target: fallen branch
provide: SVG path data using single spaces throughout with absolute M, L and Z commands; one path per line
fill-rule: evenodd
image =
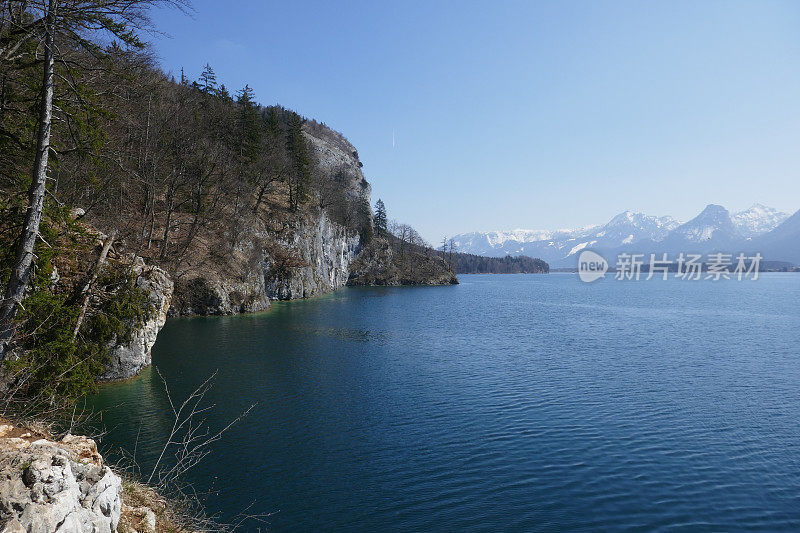
M 105 240 L 101 252 L 89 278 L 79 294 L 83 294 L 83 300 L 79 314 L 74 328 L 72 337 L 73 341 L 76 339 L 85 317 L 90 297 L 90 291 L 100 272 L 115 238 L 115 234 L 113 231 Z

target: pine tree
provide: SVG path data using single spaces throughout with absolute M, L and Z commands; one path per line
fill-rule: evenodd
M 244 108 L 254 107 L 255 103 L 255 94 L 253 89 L 247 83 L 244 88 L 243 88 L 237 92 L 237 103 Z
M 280 124 L 280 120 L 277 108 L 273 106 L 268 108 L 265 116 L 266 130 L 269 137 L 276 142 L 280 138 L 282 133 Z
M 374 234 L 373 224 L 371 218 L 369 199 L 361 196 L 357 202 L 358 221 L 361 243 L 365 245 L 370 243 Z
M 253 89 L 246 85 L 237 94 L 238 118 L 237 131 L 235 139 L 235 147 L 238 154 L 238 167 L 234 208 L 233 216 L 231 217 L 230 242 L 232 252 L 238 242 L 242 227 L 241 221 L 242 207 L 247 204 L 247 185 L 253 185 L 261 157 L 260 146 L 262 135 L 262 124 L 258 112 Z
M 238 146 L 243 165 L 252 165 L 259 156 L 259 151 L 262 134 L 262 122 L 259 116 L 254 91 L 247 85 L 237 93 L 237 102 L 239 109 L 239 127 Z
M 290 204 L 293 210 L 297 210 L 300 204 L 304 203 L 308 198 L 309 187 L 311 180 L 311 161 L 305 137 L 302 131 L 303 119 L 296 113 L 290 113 L 288 123 L 287 151 L 291 158 L 292 162 L 292 173 L 289 190 L 290 196 Z
M 207 63 L 204 68 L 201 74 L 199 81 L 199 89 L 206 94 L 216 93 L 217 82 L 215 73 L 211 66 Z
M 284 180 L 285 176 L 284 140 L 277 108 L 271 105 L 261 115 L 260 125 L 262 132 L 259 157 L 260 163 L 257 173 L 257 196 L 253 208 L 253 213 L 257 213 L 260 206 L 272 184 Z
M 375 205 L 375 210 L 374 221 L 375 231 L 381 234 L 385 234 L 387 231 L 387 215 L 385 205 L 380 198 L 378 199 Z
M 222 100 L 228 103 L 234 101 L 226 86 L 223 83 L 216 91 L 216 95 Z

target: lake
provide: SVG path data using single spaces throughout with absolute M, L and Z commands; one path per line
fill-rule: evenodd
M 272 513 L 266 525 L 251 521 L 244 530 L 301 531 L 362 531 L 765 530 L 797 530 L 800 518 L 800 275 L 775 273 L 753 281 L 602 281 L 584 285 L 575 274 L 525 275 L 463 275 L 459 286 L 404 288 L 347 288 L 320 299 L 278 303 L 267 313 L 248 316 L 169 319 L 153 350 L 153 361 L 167 381 L 173 398 L 179 401 L 216 371 L 215 384 L 206 397 L 214 407 L 207 417 L 217 430 L 256 402 L 254 410 L 211 448 L 213 453 L 186 475 L 198 491 L 208 492 L 207 509 L 227 520 L 240 513 Z M 163 385 L 154 371 L 148 369 L 137 379 L 104 387 L 91 403 L 105 409 L 103 449 L 122 446 L 135 453 L 143 471 L 152 466 L 172 423 Z

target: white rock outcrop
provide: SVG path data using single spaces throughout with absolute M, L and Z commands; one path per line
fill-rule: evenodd
M 331 292 L 346 285 L 349 276 L 350 266 L 361 248 L 359 235 L 350 232 L 343 227 L 331 221 L 323 212 L 317 219 L 299 225 L 288 240 L 283 243 L 286 247 L 294 252 L 302 262 L 303 266 L 293 268 L 287 273 L 275 273 L 269 257 L 264 265 L 265 287 L 269 298 L 283 300 L 306 298 Z
M 161 329 L 165 323 L 172 298 L 174 285 L 167 273 L 158 267 L 147 266 L 141 258 L 136 257 L 132 267 L 133 273 L 136 277 L 136 285 L 148 294 L 154 311 L 143 325 L 134 332 L 130 343 L 122 344 L 117 344 L 109 348 L 109 362 L 104 373 L 99 378 L 104 381 L 126 379 L 137 375 L 142 369 L 151 364 L 151 350 Z
M 0 423 L 0 532 L 53 533 L 95 533 L 116 532 L 122 509 L 122 483 L 120 478 L 104 465 L 94 442 L 84 437 L 68 436 L 58 442 L 34 436 L 8 424 Z

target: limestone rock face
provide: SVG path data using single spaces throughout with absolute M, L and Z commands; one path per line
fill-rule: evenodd
M 306 122 L 304 128 L 305 137 L 310 143 L 311 148 L 320 170 L 330 176 L 343 171 L 347 181 L 341 185 L 346 188 L 346 194 L 351 197 L 363 197 L 369 200 L 371 195 L 371 186 L 364 176 L 356 149 L 342 134 L 324 127 L 318 127 Z
M 250 229 L 253 239 L 236 252 L 241 256 L 254 258 L 244 279 L 215 279 L 211 276 L 199 276 L 178 282 L 170 315 L 226 315 L 257 312 L 269 309 L 270 300 L 284 300 L 306 298 L 331 292 L 345 285 L 349 276 L 349 267 L 360 250 L 360 237 L 331 220 L 324 212 L 287 223 L 278 231 L 269 232 L 263 227 Z
M 221 252 L 226 256 L 219 263 L 228 265 L 194 273 L 177 282 L 170 315 L 223 315 L 258 312 L 269 308 L 269 301 L 306 298 L 331 292 L 345 285 L 349 276 L 349 267 L 360 249 L 360 237 L 338 224 L 325 213 L 313 208 L 311 201 L 300 213 L 263 219 L 247 229 L 246 234 L 233 250 Z M 371 188 L 363 173 L 356 149 L 340 134 L 312 120 L 303 125 L 303 131 L 319 173 L 329 179 L 352 201 L 370 201 Z
M 176 289 L 176 297 L 170 310 L 170 315 L 227 315 L 258 312 L 268 309 L 270 305 L 264 286 L 264 278 L 260 270 L 251 274 L 245 282 L 226 280 L 210 280 L 203 277 L 196 277 L 179 283 Z
M 158 333 L 165 323 L 171 300 L 174 286 L 166 272 L 157 267 L 145 265 L 141 258 L 135 258 L 132 268 L 133 273 L 136 277 L 136 285 L 147 293 L 155 310 L 148 319 L 134 334 L 130 343 L 113 345 L 109 350 L 110 361 L 104 373 L 100 376 L 100 380 L 118 380 L 132 377 L 151 363 L 151 350 L 156 340 Z
M 331 292 L 346 285 L 350 272 L 350 266 L 361 250 L 361 241 L 359 235 L 337 223 L 323 211 L 297 221 L 280 233 L 277 244 L 293 255 L 294 263 L 291 268 L 284 268 L 276 254 L 264 253 L 263 269 L 266 295 L 271 299 L 283 300 L 307 298 Z M 362 171 L 362 166 L 355 147 L 341 134 L 313 121 L 304 123 L 304 132 L 319 172 L 336 183 L 350 200 L 370 202 L 371 188 Z
M 323 213 L 317 219 L 299 224 L 286 242 L 280 243 L 295 254 L 299 266 L 282 270 L 273 258 L 267 257 L 264 264 L 266 293 L 271 299 L 285 300 L 311 297 L 331 292 L 345 285 L 348 279 L 350 265 L 360 250 L 360 237 L 356 234 L 349 233 L 345 228 L 333 222 Z
M 33 436 L 3 422 L 0 426 L 0 531 L 36 533 L 111 533 L 117 530 L 122 507 L 121 495 L 122 485 L 121 479 L 103 464 L 94 441 L 83 437 L 68 436 L 57 442 Z

